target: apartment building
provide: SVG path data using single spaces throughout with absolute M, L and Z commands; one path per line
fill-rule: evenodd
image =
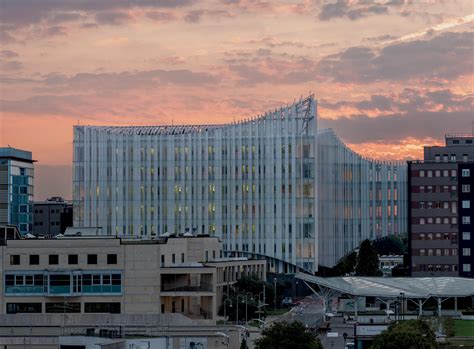
M 76 235 L 53 239 L 23 239 L 3 240 L 0 258 L 4 267 L 0 271 L 3 282 L 0 287 L 1 314 L 23 314 L 27 313 L 42 314 L 107 314 L 142 315 L 177 313 L 203 323 L 214 323 L 224 286 L 233 283 L 241 275 L 254 273 L 265 279 L 265 260 L 235 260 L 222 258 L 222 244 L 216 237 L 194 236 L 167 237 L 153 240 L 122 239 L 113 237 L 93 236 L 80 236 L 76 229 Z
M 33 226 L 34 164 L 35 160 L 32 159 L 32 152 L 9 147 L 2 147 L 0 150 L 0 225 L 13 225 L 17 227 L 21 234 L 25 235 L 33 230 Z
M 446 135 L 445 147 L 425 147 L 424 151 L 425 159 L 421 161 L 412 161 L 408 163 L 409 175 L 409 230 L 410 268 L 412 276 L 461 276 L 472 277 L 473 259 L 471 255 L 472 242 L 471 237 L 471 206 L 472 196 L 471 187 L 474 176 L 471 169 L 474 163 L 474 135 Z

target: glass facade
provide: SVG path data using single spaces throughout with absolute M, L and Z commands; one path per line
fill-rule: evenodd
M 405 208 L 397 203 L 397 191 L 404 191 L 404 165 L 371 162 L 351 152 L 336 138 L 317 133 L 316 102 L 311 96 L 293 104 L 251 119 L 231 124 L 217 125 L 138 127 L 112 127 L 78 126 L 74 128 L 74 168 L 73 172 L 74 226 L 101 226 L 108 235 L 149 237 L 166 233 L 177 234 L 186 232 L 215 235 L 223 239 L 226 253 L 268 258 L 271 271 L 293 272 L 299 269 L 316 272 L 318 265 L 331 266 L 341 257 L 359 244 L 362 238 L 382 236 L 404 231 L 399 213 Z M 359 205 L 370 204 L 364 195 L 351 197 L 347 195 L 350 190 L 361 192 L 369 181 L 374 183 L 372 215 L 369 219 L 369 208 L 361 210 Z M 329 209 L 323 200 L 329 189 L 344 190 L 333 204 L 338 210 Z M 331 236 L 321 230 L 322 224 L 329 224 L 328 219 L 337 223 Z M 346 216 L 346 222 L 338 223 L 339 209 L 357 212 Z M 356 231 L 350 230 L 364 220 L 367 231 L 362 231 L 362 224 Z M 346 239 L 341 241 L 334 238 L 342 231 Z M 327 246 L 322 243 L 321 238 L 328 239 Z M 333 179 L 329 171 L 336 171 Z M 380 191 L 380 199 L 374 196 Z M 359 217 L 355 224 L 351 221 Z
M 24 151 L 12 148 L 0 148 L 0 224 L 9 224 L 17 226 L 21 234 L 30 233 L 33 229 L 33 208 L 34 170 L 31 152 Z

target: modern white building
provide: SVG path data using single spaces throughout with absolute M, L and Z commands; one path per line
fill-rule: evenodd
M 359 245 L 362 240 L 406 232 L 406 165 L 398 163 L 384 163 L 363 158 L 346 147 L 331 130 L 317 131 L 316 102 L 312 95 L 292 104 L 241 122 L 218 125 L 154 126 L 123 127 L 105 126 L 74 126 L 74 226 L 101 226 L 105 235 L 130 235 L 147 237 L 167 233 L 209 234 L 224 239 L 224 249 L 229 253 L 268 258 L 270 271 L 293 272 L 300 270 L 315 272 L 319 265 L 331 267 L 343 256 Z

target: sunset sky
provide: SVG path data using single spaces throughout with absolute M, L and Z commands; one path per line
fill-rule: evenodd
M 119 125 L 222 123 L 254 116 L 312 92 L 319 102 L 319 127 L 331 127 L 356 151 L 371 157 L 402 160 L 421 157 L 422 145 L 441 143 L 446 132 L 471 132 L 473 115 L 474 37 L 474 1 L 385 0 L 381 1 L 263 1 L 229 0 L 200 1 L 184 0 L 41 0 L 0 0 L 0 144 L 30 150 L 38 161 L 36 167 L 35 200 L 58 194 L 71 199 L 72 126 L 76 124 Z

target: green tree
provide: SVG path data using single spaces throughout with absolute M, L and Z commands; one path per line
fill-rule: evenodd
M 305 326 L 300 322 L 290 322 L 292 323 L 284 322 L 280 322 L 274 323 L 271 327 L 267 328 L 262 331 L 262 337 L 254 341 L 256 349 L 286 349 L 290 348 L 305 349 L 323 349 L 321 342 L 312 334 L 306 331 Z
M 393 324 L 387 329 L 375 337 L 370 349 L 397 349 L 401 348 L 408 349 L 431 349 L 438 348 L 435 335 L 434 333 L 426 322 L 419 320 L 409 320 Z
M 351 252 L 351 253 L 342 258 L 332 270 L 330 276 L 344 276 L 353 272 L 356 266 L 357 262 L 357 253 L 355 252 Z
M 226 301 L 226 297 L 224 297 L 221 305 L 218 310 L 218 316 L 224 316 L 224 305 L 225 307 L 225 314 L 229 321 L 234 322 L 236 321 L 237 313 L 237 306 L 238 308 L 238 321 L 245 321 L 246 315 L 246 306 L 247 308 L 247 317 L 248 321 L 254 318 L 258 317 L 256 311 L 258 310 L 257 305 L 258 301 L 254 298 L 248 297 L 247 300 L 247 304 L 246 304 L 244 295 L 238 295 L 238 304 L 237 301 L 237 295 L 233 295 L 227 298 L 230 299 Z
M 400 255 L 406 252 L 406 246 L 403 240 L 398 237 L 392 236 L 388 236 L 375 240 L 373 244 L 376 251 L 379 255 Z
M 377 276 L 378 274 L 379 261 L 378 256 L 372 244 L 369 240 L 364 240 L 361 245 L 359 251 L 357 261 L 357 265 L 355 270 L 357 276 Z
M 244 337 L 242 340 L 240 347 L 240 349 L 248 349 L 247 342 L 246 338 Z

